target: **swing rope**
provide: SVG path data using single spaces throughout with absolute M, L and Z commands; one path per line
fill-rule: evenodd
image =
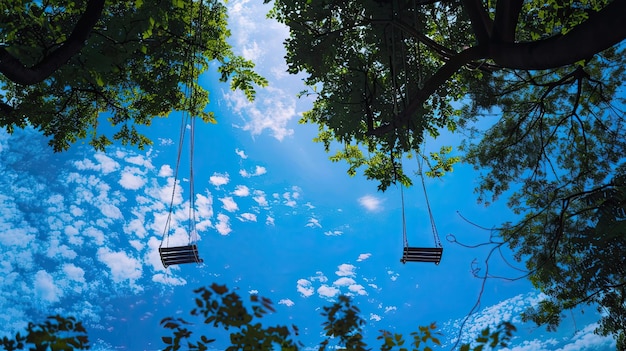
M 402 218 L 403 241 L 403 244 L 405 248 L 409 245 L 408 243 L 406 225 L 405 204 L 403 186 L 401 182 L 400 184 L 401 198 Z
M 189 111 L 182 111 L 178 148 L 174 176 L 168 214 L 161 241 L 159 248 L 165 243 L 166 248 L 169 246 L 169 235 L 171 230 L 172 220 L 172 215 L 174 211 L 174 203 L 179 176 L 181 158 L 185 142 L 185 137 L 187 126 L 189 126 L 190 141 L 189 154 L 190 171 L 189 176 L 189 191 L 190 195 L 188 215 L 188 246 L 197 240 L 196 221 L 194 180 L 193 159 L 195 143 L 195 126 L 196 120 Z M 191 20 L 188 33 L 192 43 L 186 54 L 185 63 L 181 71 L 181 75 L 188 71 L 189 79 L 191 80 L 196 74 L 197 66 L 195 63 L 195 42 L 201 37 L 201 31 L 193 29 L 193 3 L 191 3 L 189 12 Z M 184 87 L 184 95 L 189 98 L 188 105 L 189 109 L 194 108 L 197 102 L 197 95 L 194 88 L 194 83 L 190 81 Z M 203 7 L 204 9 L 203 0 L 200 0 L 198 12 L 198 23 L 202 23 Z
M 426 187 L 425 182 L 423 171 L 423 167 L 424 157 L 422 157 L 418 162 L 418 170 L 421 180 L 422 187 L 425 198 L 426 203 L 430 221 L 433 237 L 436 247 L 441 248 L 442 246 L 438 233 L 433 213 L 432 212 L 428 195 Z

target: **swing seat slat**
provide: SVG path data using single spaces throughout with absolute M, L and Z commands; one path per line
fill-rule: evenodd
M 201 263 L 204 261 L 199 258 L 198 252 L 197 245 L 193 244 L 193 245 L 180 246 L 176 247 L 163 247 L 159 248 L 159 253 L 163 264 L 166 269 L 169 265 L 174 265 L 190 263 Z
M 439 264 L 441 260 L 443 251 L 442 247 L 433 248 L 413 247 L 404 247 L 403 254 L 401 261 L 402 263 L 411 262 L 425 262 Z

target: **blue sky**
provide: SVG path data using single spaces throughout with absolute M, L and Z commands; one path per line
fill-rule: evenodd
M 402 236 L 400 194 L 396 187 L 380 194 L 374 182 L 345 175 L 346 165 L 330 163 L 321 145 L 312 143 L 317 127 L 296 124 L 300 114 L 308 109 L 312 101 L 294 97 L 303 88 L 301 77 L 286 75 L 281 41 L 288 34 L 285 28 L 263 17 L 269 8 L 253 1 L 228 1 L 235 50 L 258 63 L 259 72 L 270 80 L 270 87 L 259 91 L 255 103 L 247 103 L 241 93 L 231 91 L 209 74 L 202 80 L 211 90 L 211 109 L 217 113 L 218 125 L 197 124 L 194 168 L 200 254 L 205 264 L 163 269 L 158 254 L 172 189 L 179 118 L 159 119 L 146 131 L 156 145 L 144 151 L 114 146 L 103 155 L 79 143 L 63 154 L 53 154 L 42 136 L 29 128 L 10 136 L 0 131 L 0 285 L 0 305 L 5 332 L 14 332 L 50 314 L 74 315 L 87 324 L 95 350 L 159 350 L 162 330 L 158 323 L 163 316 L 185 316 L 193 306 L 193 288 L 217 282 L 238 290 L 243 297 L 256 293 L 273 299 L 278 311 L 268 319 L 276 323 L 293 323 L 301 327 L 303 341 L 311 346 L 320 341 L 320 309 L 341 294 L 351 295 L 367 321 L 366 334 L 371 342 L 381 328 L 407 333 L 434 321 L 441 327 L 447 350 L 459 333 L 459 327 L 479 296 L 482 281 L 473 277 L 474 259 L 483 272 L 487 249 L 468 249 L 445 240 L 452 233 L 460 243 L 475 244 L 487 241 L 491 232 L 474 227 L 457 215 L 457 211 L 483 227 L 493 227 L 512 217 L 502 203 L 487 208 L 476 204 L 473 179 L 478 175 L 469 167 L 461 165 L 443 179 L 426 181 L 433 212 L 445 249 L 442 264 L 401 264 Z M 510 350 L 605 350 L 615 346 L 613 340 L 592 334 L 597 313 L 593 307 L 568 316 L 556 334 L 520 322 L 519 313 L 543 298 L 526 280 L 510 281 L 489 280 L 486 285 L 479 309 L 465 324 L 462 340 L 505 319 L 515 322 L 519 329 Z M 416 246 L 433 246 L 426 205 L 420 186 L 405 190 L 409 244 Z M 182 226 L 190 199 L 185 176 L 189 163 L 183 158 L 181 184 L 175 196 L 174 227 Z M 497 260 L 489 266 L 492 273 L 512 277 L 518 274 Z M 431 148 L 459 142 L 449 135 L 428 143 Z M 183 242 L 185 235 L 180 231 L 170 240 Z

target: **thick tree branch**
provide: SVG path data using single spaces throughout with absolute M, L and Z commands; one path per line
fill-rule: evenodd
M 5 47 L 0 47 L 0 72 L 13 82 L 24 85 L 31 85 L 36 84 L 46 79 L 75 55 L 79 53 L 84 46 L 93 28 L 101 16 L 105 4 L 105 0 L 90 0 L 87 4 L 85 11 L 77 23 L 67 40 L 57 49 L 45 57 L 38 63 L 30 68 L 26 67 L 15 57 L 8 52 Z
M 494 42 L 489 45 L 489 57 L 501 66 L 514 69 L 524 69 L 531 70 L 548 69 L 560 67 L 593 57 L 594 55 L 619 43 L 626 38 L 626 23 L 623 16 L 626 11 L 626 1 L 614 1 L 598 12 L 593 15 L 586 21 L 578 25 L 564 35 L 558 35 L 544 40 L 522 43 L 500 43 Z
M 485 44 L 489 42 L 492 34 L 493 23 L 483 6 L 481 0 L 462 0 L 463 7 L 469 16 L 474 33 L 479 44 Z
M 496 10 L 493 28 L 493 40 L 499 42 L 514 42 L 515 38 L 515 32 L 519 18 L 519 14 L 522 8 L 523 0 L 497 0 Z
M 453 57 L 447 62 L 431 77 L 426 81 L 424 87 L 420 89 L 410 97 L 408 106 L 395 118 L 393 123 L 380 126 L 366 134 L 380 136 L 392 131 L 396 128 L 402 126 L 407 125 L 411 117 L 435 91 L 451 77 L 462 67 L 472 61 L 483 58 L 484 51 L 482 47 L 472 47 L 465 50 Z

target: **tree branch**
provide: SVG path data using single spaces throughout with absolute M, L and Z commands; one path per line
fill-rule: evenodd
M 560 67 L 591 58 L 596 54 L 621 42 L 626 38 L 626 26 L 623 19 L 623 15 L 626 11 L 626 1 L 614 1 L 600 11 L 593 15 L 586 21 L 576 26 L 570 31 L 563 35 L 557 35 L 547 39 L 532 42 L 518 43 L 504 43 L 492 42 L 489 46 L 489 56 L 498 64 L 506 68 L 533 70 L 548 69 Z
M 85 11 L 77 23 L 67 40 L 57 49 L 48 55 L 44 56 L 42 60 L 31 68 L 26 67 L 21 63 L 19 59 L 10 54 L 4 47 L 0 47 L 0 72 L 13 82 L 24 85 L 32 85 L 41 82 L 47 78 L 62 66 L 82 49 L 92 30 L 95 25 L 100 18 L 104 8 L 105 0 L 90 0 L 87 4 Z
M 469 16 L 474 33 L 479 44 L 485 44 L 489 42 L 492 34 L 493 23 L 483 6 L 481 0 L 462 0 L 463 7 Z
M 367 133 L 369 135 L 381 136 L 392 131 L 396 128 L 400 126 L 408 125 L 410 118 L 435 91 L 451 77 L 462 67 L 472 61 L 483 58 L 484 51 L 482 47 L 479 46 L 466 49 L 453 57 L 447 62 L 431 77 L 426 81 L 424 87 L 416 91 L 410 98 L 409 103 L 403 112 L 396 116 L 393 123 L 380 126 Z
M 497 0 L 495 16 L 493 28 L 493 40 L 500 42 L 514 42 L 515 38 L 515 33 L 521 9 L 523 4 L 523 0 Z

